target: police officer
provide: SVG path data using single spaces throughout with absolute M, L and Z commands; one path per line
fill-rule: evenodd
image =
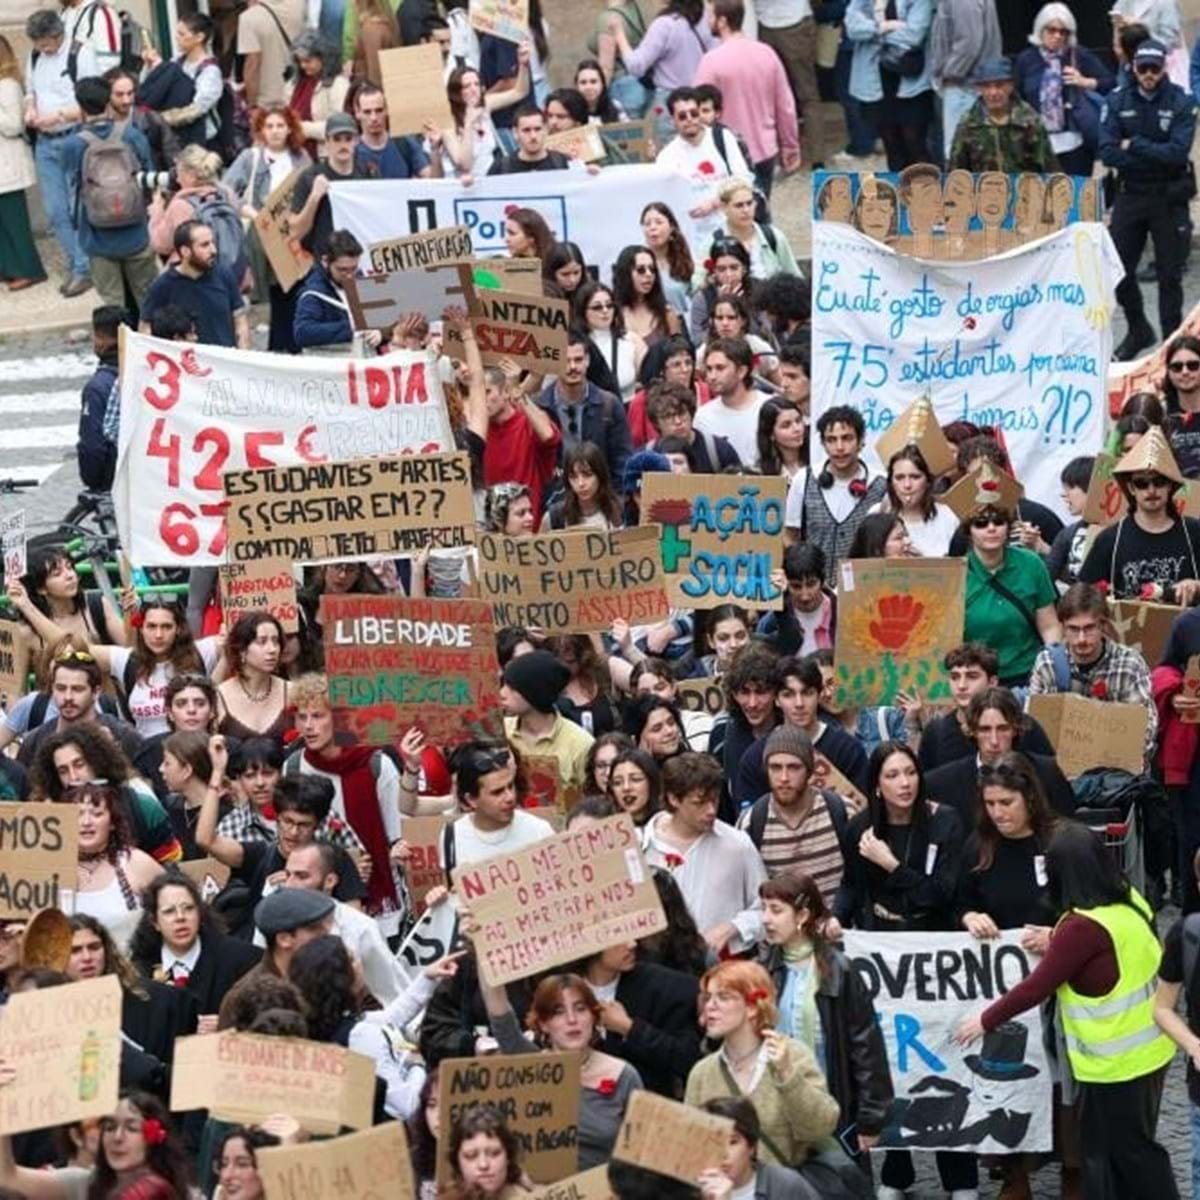
M 1195 125 L 1195 105 L 1188 92 L 1168 80 L 1165 73 L 1166 48 L 1156 39 L 1146 39 L 1136 49 L 1132 63 L 1133 79 L 1107 96 L 1102 114 L 1099 151 L 1102 162 L 1117 171 L 1116 195 L 1109 229 L 1126 273 L 1115 294 L 1127 317 L 1128 331 L 1113 357 L 1126 362 L 1156 342 L 1155 332 L 1146 318 L 1136 272 L 1148 233 L 1153 240 L 1159 291 L 1159 314 L 1163 338 L 1179 327 L 1182 319 L 1182 274 L 1191 235 L 1188 204 L 1196 189 L 1189 161 Z

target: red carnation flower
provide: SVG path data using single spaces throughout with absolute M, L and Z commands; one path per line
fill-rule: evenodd
M 999 483 L 995 480 L 986 480 L 981 482 L 980 487 L 981 490 L 989 492 L 995 492 L 999 491 Z
M 128 620 L 131 627 L 135 629 L 141 629 L 144 623 L 144 616 L 142 612 L 138 611 L 129 615 Z
M 667 867 L 672 870 L 683 865 L 685 860 L 682 856 L 669 852 L 665 854 L 665 862 Z
M 1110 589 L 1110 584 L 1108 580 L 1100 579 L 1093 585 L 1095 589 L 1105 595 L 1106 595 Z
M 285 731 L 282 736 L 282 740 L 285 745 L 289 745 L 298 739 L 301 736 L 299 730 L 293 727 Z
M 1108 687 L 1105 680 L 1101 679 L 1095 681 L 1091 686 L 1091 696 L 1099 700 L 1103 700 L 1108 698 Z
M 1140 600 L 1153 600 L 1157 592 L 1157 586 L 1152 583 L 1147 583 L 1142 586 L 1139 595 Z
M 617 1080 L 614 1078 L 604 1078 L 599 1081 L 596 1087 L 597 1092 L 601 1095 L 607 1097 L 614 1095 L 617 1087 Z
M 974 330 L 977 325 L 976 318 L 969 316 L 964 318 L 963 323 L 964 327 L 968 330 Z
M 705 259 L 703 265 L 706 272 L 710 273 L 715 270 L 715 260 L 711 257 Z
M 162 1122 L 153 1117 L 142 1120 L 142 1133 L 145 1143 L 150 1146 L 158 1145 L 164 1143 L 167 1138 L 166 1130 Z
M 182 972 L 176 972 L 173 976 L 171 981 L 174 987 L 179 988 L 186 987 L 189 981 L 189 974 Z

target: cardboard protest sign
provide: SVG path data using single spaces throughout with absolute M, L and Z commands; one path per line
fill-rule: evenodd
M 27 687 L 30 650 L 21 626 L 14 621 L 0 620 L 0 700 L 7 707 L 25 693 Z
M 291 568 L 291 560 L 283 557 L 269 557 L 257 560 L 223 564 L 219 569 L 221 603 L 228 628 L 244 613 L 257 610 L 268 612 L 278 620 L 287 634 L 298 633 L 298 607 L 295 578 Z
M 396 962 L 408 983 L 413 983 L 425 967 L 457 949 L 462 949 L 462 940 L 459 934 L 457 910 L 452 896 L 433 907 L 428 907 L 409 932 L 396 954 Z
M 197 884 L 206 903 L 210 903 L 223 889 L 228 882 L 231 873 L 229 866 L 208 855 L 204 858 L 184 861 L 178 864 L 179 868 Z
M 224 477 L 228 473 L 278 466 L 325 465 L 368 457 L 453 451 L 455 444 L 436 363 L 426 352 L 399 351 L 371 359 L 284 355 L 154 339 L 122 328 L 120 381 L 122 422 L 113 497 L 121 541 L 135 565 L 219 566 L 226 558 Z
M 1102 453 L 1096 455 L 1081 517 L 1085 523 L 1106 526 L 1116 521 L 1127 512 L 1125 498 L 1111 471 L 1117 460 L 1112 454 Z
M 1028 711 L 1043 727 L 1054 749 L 1058 765 L 1070 780 L 1095 767 L 1113 767 L 1141 775 L 1144 769 L 1144 751 L 1148 712 L 1145 706 L 1133 703 L 1116 703 L 1067 693 L 1048 695 L 1031 695 L 1028 702 Z
M 477 31 L 519 44 L 529 36 L 529 0 L 469 0 L 469 19 L 471 27 Z
M 603 139 L 611 143 L 620 149 L 630 163 L 648 163 L 654 160 L 656 151 L 653 141 L 653 124 L 651 120 L 644 119 L 639 121 L 629 121 L 609 123 L 599 126 L 599 131 Z
M 521 1166 L 534 1182 L 552 1183 L 576 1172 L 580 1087 L 580 1056 L 575 1053 L 543 1053 L 443 1059 L 438 1074 L 439 1123 L 437 1180 L 440 1188 L 450 1180 L 449 1150 L 451 1131 L 461 1116 L 483 1106 L 495 1110 L 522 1145 Z
M 16 920 L 27 919 L 42 909 L 62 907 L 60 897 L 64 889 L 73 893 L 77 883 L 78 809 L 71 804 L 21 802 L 0 804 L 0 918 Z
M 751 606 L 774 603 L 782 594 L 769 579 L 773 571 L 782 567 L 784 514 L 788 483 L 782 478 L 648 472 L 642 480 L 641 523 L 661 525 L 660 549 L 671 606 L 683 608 L 712 608 L 731 601 Z
M 473 252 L 470 232 L 463 224 L 449 228 L 432 230 L 404 237 L 390 239 L 372 244 L 368 250 L 371 273 L 405 272 L 434 267 L 471 263 Z
M 439 129 L 454 128 L 454 123 L 443 78 L 444 70 L 441 53 L 437 45 L 431 42 L 418 45 L 381 50 L 378 55 L 381 84 L 387 100 L 390 136 L 395 137 L 405 134 L 421 134 L 427 122 Z
M 5 580 L 16 580 L 25 575 L 27 570 L 26 547 L 27 536 L 26 531 L 25 510 L 21 509 L 0 518 L 0 553 L 3 557 L 3 572 Z
M 445 872 L 440 862 L 440 849 L 443 832 L 451 817 L 445 815 L 404 817 L 401 837 L 409 848 L 409 858 L 404 864 L 404 873 L 415 916 L 420 917 L 426 912 L 425 898 L 430 890 L 446 883 Z
M 612 1200 L 613 1194 L 608 1181 L 607 1164 L 602 1164 L 588 1170 L 534 1190 L 528 1200 Z
M 476 259 L 472 264 L 473 281 L 476 289 L 542 296 L 544 292 L 540 258 L 502 258 Z
M 390 1200 L 412 1200 L 414 1193 L 412 1168 L 404 1122 L 388 1121 L 374 1127 L 341 1137 L 304 1144 L 260 1148 L 254 1155 L 266 1200 L 317 1200 L 322 1197 L 360 1197 L 364 1199 L 386 1197 Z
M 336 724 L 367 744 L 391 744 L 409 728 L 418 725 L 432 744 L 453 744 L 478 738 L 503 736 L 498 686 L 499 669 L 490 606 L 483 601 L 410 599 L 399 595 L 325 595 L 321 597 L 320 620 L 324 630 L 325 666 Z
M 313 260 L 311 254 L 301 246 L 299 238 L 292 235 L 290 225 L 293 215 L 291 209 L 292 198 L 302 170 L 296 170 L 270 194 L 254 219 L 254 226 L 280 287 L 287 292 L 311 270 Z
M 1189 699 L 1195 699 L 1200 698 L 1200 655 L 1190 655 L 1183 678 L 1181 695 Z M 1189 709 L 1178 714 L 1181 723 L 1200 723 L 1200 710 Z
M 898 691 L 914 692 L 931 702 L 950 698 L 949 683 L 942 663 L 946 652 L 962 642 L 966 565 L 963 559 L 902 559 L 849 560 L 840 565 L 838 623 L 834 655 L 838 704 L 843 707 L 892 704 Z
M 866 796 L 834 766 L 818 749 L 814 751 L 814 780 L 818 786 L 831 790 L 846 800 L 854 811 L 859 811 L 866 807 Z
M 710 678 L 682 680 L 676 683 L 677 700 L 682 710 L 687 711 L 703 712 L 715 717 L 725 712 L 725 698 L 723 689 L 718 682 Z
M 1001 1025 L 970 1047 L 959 1046 L 953 1035 L 963 1020 L 1001 997 L 1029 975 L 1036 960 L 1020 944 L 1021 930 L 1004 931 L 998 940 L 980 942 L 967 933 L 883 933 L 846 930 L 844 947 L 874 1006 L 883 1035 L 896 1097 L 880 1139 L 879 1147 L 1008 1154 L 1049 1150 L 1052 1143 L 1052 1078 L 1043 1047 L 1040 1010 L 1036 1006 L 1014 1020 Z
M 418 313 L 431 322 L 442 320 L 444 309 L 455 306 L 471 312 L 477 308 L 472 271 L 469 265 L 457 264 L 371 274 L 347 282 L 346 291 L 354 327 L 358 330 L 373 329 L 388 330 L 407 314 Z
M 117 1106 L 120 1063 L 122 988 L 115 974 L 35 991 L 16 991 L 0 1010 L 0 1056 L 16 1072 L 15 1080 L 4 1087 L 0 1115 L 0 1134 L 6 1135 L 110 1115 Z
M 591 123 L 551 134 L 546 139 L 547 149 L 560 152 L 570 158 L 585 163 L 596 162 L 606 157 L 607 151 L 602 142 L 598 126 Z
M 559 760 L 552 756 L 536 756 L 523 753 L 521 759 L 529 795 L 538 809 L 554 810 L 564 815 L 581 798 L 578 784 L 565 782 L 562 778 Z M 538 816 L 547 816 L 544 812 L 539 811 Z
M 484 288 L 475 292 L 480 314 L 470 317 L 484 364 L 499 364 L 508 359 L 526 369 L 542 373 L 557 373 L 564 361 L 570 322 L 570 305 L 568 301 Z M 455 330 L 447 328 L 443 337 L 446 354 L 462 359 L 464 352 L 463 343 Z
M 731 1120 L 644 1090 L 637 1090 L 630 1097 L 612 1154 L 614 1159 L 635 1164 L 694 1185 L 702 1171 L 712 1168 L 719 1168 L 726 1154 L 733 1125 Z
M 1161 663 L 1173 623 L 1183 610 L 1176 606 L 1150 602 L 1127 600 L 1109 600 L 1109 617 L 1115 639 L 1122 644 L 1138 649 L 1151 669 Z
M 287 1112 L 311 1133 L 336 1133 L 343 1126 L 361 1129 L 372 1125 L 375 1075 L 372 1060 L 334 1044 L 291 1038 L 270 1037 L 227 1030 L 219 1033 L 176 1038 L 170 1102 L 172 1112 L 206 1108 L 213 1117 L 236 1123 L 254 1123 L 277 1112 Z
M 469 459 L 465 453 L 425 454 L 237 471 L 223 477 L 228 502 L 229 558 L 234 562 L 282 558 L 298 563 L 413 555 L 424 548 L 461 546 L 473 541 L 475 526 Z
M 474 939 L 480 974 L 489 983 L 498 985 L 589 956 L 619 942 L 636 940 L 666 927 L 666 918 L 642 857 L 637 832 L 627 813 L 604 819 L 584 830 L 569 831 L 517 852 L 457 867 L 451 872 L 455 890 L 469 908 L 480 930 Z
M 666 618 L 669 608 L 658 545 L 659 532 L 653 525 L 617 531 L 579 530 L 543 534 L 518 539 L 500 535 L 480 534 L 478 542 L 481 572 L 481 594 L 491 604 L 497 628 L 517 624 L 537 627 L 548 633 L 607 631 L 616 618 L 635 624 L 651 624 Z

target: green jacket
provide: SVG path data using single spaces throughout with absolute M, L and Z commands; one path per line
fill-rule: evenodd
M 997 171 L 1008 174 L 1025 172 L 1050 173 L 1059 170 L 1044 124 L 1035 109 L 1025 101 L 1014 97 L 1009 122 L 1005 125 L 997 125 L 989 119 L 981 99 L 977 100 L 957 126 L 947 169 L 965 169 L 972 172 Z

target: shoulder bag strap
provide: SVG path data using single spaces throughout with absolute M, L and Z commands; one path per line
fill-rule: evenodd
M 795 1166 L 791 1161 L 764 1132 L 760 1130 L 759 1141 L 767 1147 L 781 1166 L 788 1167 Z M 741 1096 L 745 1094 L 729 1069 L 727 1062 L 723 1057 L 719 1059 L 719 1064 L 724 1080 L 734 1096 Z
M 1036 617 L 1025 602 L 1018 597 L 1005 585 L 1000 582 L 994 574 L 989 574 L 987 582 L 989 587 L 1015 607 L 1027 622 L 1040 642 L 1043 637 L 1037 625 Z

